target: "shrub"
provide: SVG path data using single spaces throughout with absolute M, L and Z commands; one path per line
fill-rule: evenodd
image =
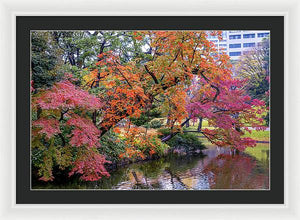
M 182 148 L 186 150 L 184 151 L 192 151 L 205 149 L 205 148 L 204 144 L 200 141 L 196 134 L 192 133 L 179 133 L 166 142 L 171 148 Z M 170 131 L 169 129 L 159 129 L 160 137 L 167 135 L 171 132 Z
M 160 138 L 166 135 L 170 134 L 170 129 L 166 128 L 163 128 L 158 130 L 159 136 Z
M 170 147 L 168 144 L 164 143 L 156 136 L 152 136 L 149 140 L 155 147 L 156 145 L 155 150 L 157 155 L 162 156 L 163 156 Z
M 141 159 L 151 158 L 154 154 L 160 156 L 164 155 L 169 147 L 167 144 L 162 142 L 160 138 L 158 138 L 156 134 L 146 134 L 142 132 L 141 131 L 139 127 L 134 127 L 129 130 L 129 132 L 125 133 L 124 136 L 124 140 L 126 144 L 125 152 L 121 154 L 120 155 L 121 158 L 127 158 L 132 160 Z
M 205 149 L 205 147 L 204 145 L 195 134 L 189 133 L 180 133 L 176 135 L 168 141 L 167 140 L 167 144 L 171 146 L 173 148 L 183 148 L 187 151 L 192 151 Z
M 116 162 L 120 160 L 120 159 L 119 155 L 124 152 L 127 145 L 126 145 L 124 140 L 118 135 L 112 131 L 109 131 L 102 137 L 100 141 L 101 145 L 102 146 L 98 149 L 100 153 L 106 156 L 106 159 L 112 162 Z
M 158 128 L 162 127 L 162 123 L 163 124 L 161 120 L 152 120 L 149 125 L 150 125 L 150 128 Z

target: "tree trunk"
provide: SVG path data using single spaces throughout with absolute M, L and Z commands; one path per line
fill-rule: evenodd
M 68 58 L 71 65 L 74 66 L 75 64 L 75 60 L 74 53 L 72 53 L 68 52 Z
M 92 118 L 92 122 L 93 120 L 94 125 L 96 125 L 97 113 L 96 109 L 93 113 Z
M 173 132 L 175 133 L 171 133 L 161 138 L 161 141 L 164 142 L 168 141 L 169 140 L 177 134 L 180 132 Z M 188 123 L 190 119 L 189 117 L 187 120 L 186 118 L 186 122 L 185 120 L 181 125 L 182 128 L 186 123 Z
M 189 120 L 186 124 L 187 129 L 189 126 L 190 128 Z
M 129 121 L 128 129 L 127 134 L 130 130 L 130 128 L 131 122 Z
M 203 119 L 201 116 L 199 119 L 199 122 L 197 130 L 199 132 L 201 132 L 202 128 L 202 123 Z
M 77 58 L 77 62 L 76 63 L 77 67 L 81 68 L 79 67 L 81 67 L 81 62 L 80 57 L 79 48 L 76 48 L 76 53 L 77 57 L 75 58 Z

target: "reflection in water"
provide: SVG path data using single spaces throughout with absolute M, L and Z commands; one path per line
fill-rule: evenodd
M 268 177 L 262 169 L 258 169 L 256 162 L 253 158 L 245 155 L 235 155 L 221 154 L 216 157 L 216 159 L 211 161 L 209 165 L 205 167 L 204 173 L 212 175 L 209 179 L 209 184 L 211 189 L 218 189 L 222 188 L 229 189 L 261 189 L 268 188 Z
M 120 168 L 112 172 L 110 178 L 104 178 L 97 182 L 86 183 L 77 180 L 71 183 L 63 185 L 59 184 L 49 183 L 42 185 L 33 185 L 33 188 L 58 188 L 103 189 L 108 189 L 129 190 L 133 189 L 162 190 L 196 190 L 219 189 L 269 189 L 269 151 L 263 150 L 259 153 L 263 160 L 254 157 L 244 153 L 234 154 L 228 149 L 215 147 L 211 147 L 203 151 L 204 155 L 179 157 L 174 155 L 164 158 L 158 160 L 132 164 L 126 167 Z

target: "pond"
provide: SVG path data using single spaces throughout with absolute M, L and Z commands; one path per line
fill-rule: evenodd
M 230 189 L 269 189 L 269 144 L 260 144 L 255 151 L 252 150 L 237 154 L 233 154 L 228 148 L 219 148 L 215 146 L 209 146 L 208 149 L 203 150 L 203 154 L 195 156 L 180 156 L 172 155 L 156 160 L 140 162 L 129 165 L 110 172 L 111 176 L 108 178 L 104 178 L 96 182 L 85 182 L 75 179 L 66 183 L 48 183 L 32 182 L 32 189 L 92 189 L 99 190 L 103 189 L 124 190 L 142 189 L 149 190 L 207 190 Z

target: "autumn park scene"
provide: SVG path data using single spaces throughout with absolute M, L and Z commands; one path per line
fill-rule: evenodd
M 269 47 L 270 35 L 255 33 L 259 38 L 259 43 L 230 44 L 228 40 L 250 39 L 253 35 L 242 34 L 240 38 L 231 31 L 184 30 L 168 31 L 133 31 L 83 30 L 81 31 L 31 31 L 31 185 L 32 189 L 48 189 L 53 190 L 72 189 L 113 190 L 221 190 L 234 189 L 245 190 L 249 189 L 268 190 L 270 185 L 269 179 L 270 131 L 269 124 L 270 66 Z M 233 48 L 247 48 L 241 52 L 229 52 Z

